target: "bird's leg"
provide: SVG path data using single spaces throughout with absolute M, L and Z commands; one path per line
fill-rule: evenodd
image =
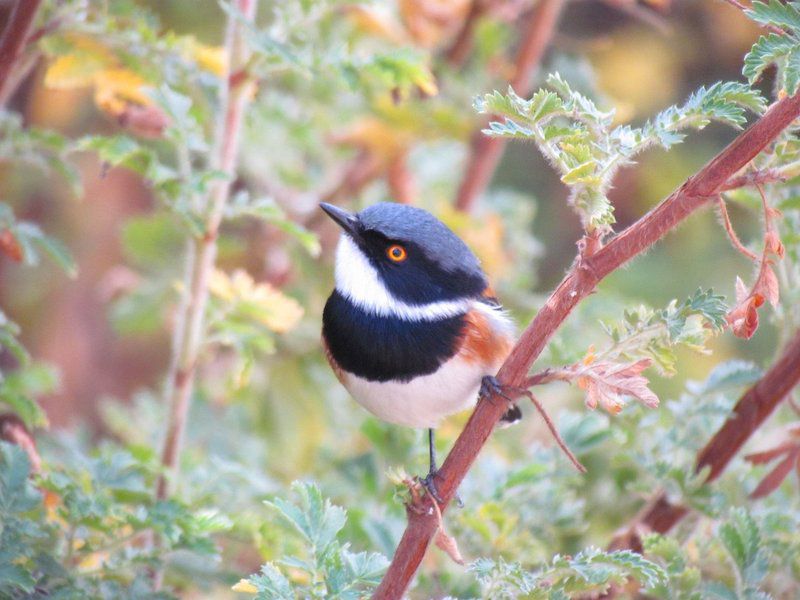
M 427 475 L 421 482 L 434 499 L 441 504 L 443 501 L 439 494 L 436 486 L 435 479 L 440 476 L 436 464 L 436 457 L 434 441 L 434 429 L 429 427 L 428 431 L 429 453 L 429 471 Z
M 436 454 L 434 440 L 434 429 L 428 428 L 429 454 L 429 471 L 426 477 L 419 480 L 425 488 L 439 504 L 443 504 L 443 500 L 440 495 L 436 486 L 435 480 L 442 477 L 436 464 Z M 463 507 L 463 502 L 457 493 L 454 498 L 459 509 Z

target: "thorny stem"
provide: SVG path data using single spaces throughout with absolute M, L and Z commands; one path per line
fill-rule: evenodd
M 170 481 L 174 479 L 179 469 L 179 456 L 185 429 L 197 364 L 205 333 L 205 313 L 208 296 L 208 283 L 215 264 L 218 232 L 232 181 L 244 112 L 250 96 L 248 82 L 233 81 L 225 76 L 219 91 L 220 120 L 217 124 L 209 167 L 230 175 L 215 182 L 209 193 L 204 236 L 188 241 L 185 278 L 182 300 L 178 309 L 172 359 L 165 387 L 165 401 L 169 408 L 166 435 L 162 451 L 162 463 L 165 472 L 159 478 L 156 489 L 156 498 L 166 499 L 170 492 Z M 248 52 L 242 34 L 243 25 L 234 17 L 229 17 L 226 34 L 226 47 L 229 58 L 229 72 L 236 72 L 247 62 Z M 235 5 L 245 20 L 254 20 L 256 0 L 237 0 Z
M 14 73 L 20 66 L 19 60 L 23 55 L 26 41 L 29 37 L 36 14 L 41 4 L 41 0 L 18 0 L 13 7 L 4 31 L 0 40 L 0 106 L 3 106 L 14 91 L 15 85 L 21 81 Z
M 741 134 L 719 154 L 659 205 L 621 233 L 593 255 L 576 262 L 539 311 L 522 335 L 497 375 L 500 386 L 520 387 L 526 382 L 530 368 L 549 340 L 578 303 L 592 292 L 602 279 L 658 241 L 690 215 L 716 197 L 723 185 L 746 165 L 800 115 L 800 94 L 778 101 L 753 125 Z M 424 497 L 419 511 L 408 511 L 408 525 L 383 580 L 373 595 L 375 599 L 393 599 L 402 597 L 414 576 L 436 530 L 430 498 Z M 441 480 L 438 490 L 444 502 L 441 507 L 444 511 L 506 408 L 504 402 L 479 402 L 440 470 Z M 798 355 L 800 355 L 800 334 L 798 340 Z M 800 378 L 800 368 L 795 375 Z
M 515 73 L 510 85 L 518 95 L 525 96 L 530 92 L 533 72 L 537 68 L 552 37 L 566 0 L 540 0 L 531 13 L 525 34 L 521 41 L 515 63 Z M 470 152 L 462 181 L 456 195 L 455 206 L 459 211 L 470 212 L 478 197 L 488 186 L 503 153 L 506 141 L 501 138 L 484 136 L 482 131 L 488 120 L 484 119 L 473 134 L 470 145 Z
M 716 480 L 724 471 L 728 464 L 753 434 L 800 381 L 800 330 L 798 330 L 769 370 L 741 396 L 728 419 L 698 454 L 696 468 L 697 473 L 709 467 L 706 484 Z M 664 491 L 655 496 L 629 524 L 615 536 L 610 545 L 612 549 L 630 548 L 641 551 L 641 536 L 648 532 L 667 533 L 690 511 L 687 507 L 672 503 Z

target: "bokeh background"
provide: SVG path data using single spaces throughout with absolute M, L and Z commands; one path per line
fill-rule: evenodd
M 392 503 L 386 469 L 401 466 L 411 473 L 423 472 L 426 454 L 422 433 L 380 424 L 349 399 L 325 364 L 319 342 L 322 307 L 332 285 L 332 251 L 337 235 L 317 214 L 316 202 L 327 197 L 351 209 L 399 196 L 438 214 L 474 247 L 521 329 L 570 266 L 582 229 L 566 200 L 566 189 L 532 144 L 510 143 L 491 184 L 468 216 L 451 209 L 464 164 L 468 137 L 480 119 L 471 106 L 473 96 L 506 87 L 515 45 L 532 3 L 516 0 L 479 25 L 473 58 L 454 68 L 441 59 L 469 3 L 434 2 L 436 16 L 420 2 L 402 1 L 370 4 L 381 17 L 343 2 L 307 18 L 321 45 L 333 38 L 340 47 L 420 52 L 429 57 L 439 94 L 427 99 L 415 91 L 398 101 L 360 87 L 332 86 L 322 77 L 278 74 L 264 83 L 249 113 L 235 188 L 258 190 L 319 235 L 322 251 L 315 257 L 278 227 L 247 221 L 225 225 L 217 265 L 229 274 L 243 268 L 256 283 L 268 283 L 298 301 L 304 314 L 296 327 L 275 337 L 274 351 L 260 354 L 244 367 L 234 350 L 218 349 L 203 358 L 189 426 L 180 494 L 194 503 L 208 497 L 247 524 L 249 535 L 226 541 L 223 572 L 251 573 L 280 546 L 260 501 L 298 479 L 314 479 L 352 512 L 347 534 L 390 555 L 404 522 L 401 506 Z M 57 452 L 112 443 L 158 448 L 166 413 L 159 396 L 170 353 L 170 335 L 182 245 L 180 231 L 143 179 L 128 168 L 109 168 L 90 151 L 70 156 L 84 183 L 80 196 L 58 175 L 44 174 L 34 165 L 0 163 L 0 191 L 15 213 L 63 241 L 78 265 L 73 279 L 45 258 L 36 268 L 0 258 L 0 305 L 21 328 L 21 339 L 35 359 L 51 368 L 58 381 L 39 394 L 51 426 L 40 442 Z M 761 32 L 734 7 L 720 1 L 569 1 L 535 79 L 537 88 L 555 70 L 616 114 L 618 123 L 640 124 L 668 105 L 682 102 L 695 88 L 722 80 L 742 81 L 741 60 Z M 504 471 L 552 444 L 528 406 L 521 425 L 501 433 L 461 489 L 470 509 L 453 519 L 466 555 L 489 543 L 498 554 L 525 546 L 532 560 L 601 540 L 634 513 L 642 498 L 634 494 L 620 498 L 612 488 L 637 475 L 632 467 L 620 465 L 614 482 L 592 477 L 569 496 L 539 497 L 535 487 L 525 492 L 540 516 L 550 512 L 552 523 L 592 511 L 593 520 L 547 533 L 547 522 L 528 540 L 492 511 L 502 510 L 481 496 Z M 624 309 L 642 303 L 659 308 L 707 287 L 732 298 L 735 276 L 751 277 L 752 266 L 730 246 L 714 212 L 704 210 L 646 254 L 608 278 L 567 323 L 543 357 L 542 366 L 580 358 L 592 344 L 605 344 L 600 319 L 617 319 Z M 732 139 L 737 131 L 712 124 L 672 151 L 652 149 L 618 175 L 612 193 L 618 231 L 652 208 Z M 91 87 L 46 86 L 49 61 L 43 58 L 12 98 L 8 108 L 21 114 L 27 126 L 52 129 L 71 139 L 90 134 L 130 133 L 96 104 Z M 679 398 L 688 381 L 704 379 L 716 364 L 733 357 L 764 363 L 784 336 L 765 318 L 754 339 L 744 342 L 728 334 L 711 340 L 711 355 L 681 350 L 674 378 L 651 377 L 652 387 L 663 400 Z M 212 48 L 221 44 L 224 14 L 216 2 L 137 2 L 158 17 L 158 32 L 172 31 Z M 583 390 L 555 383 L 540 390 L 540 400 L 567 421 L 583 411 Z M 732 206 L 731 217 L 743 241 L 759 243 L 758 213 Z M 420 598 L 460 589 L 456 574 L 424 578 Z M 623 450 L 626 435 L 611 432 L 603 453 L 587 455 L 589 470 Z M 452 443 L 466 418 L 449 419 L 438 439 L 442 452 Z M 362 186 L 356 173 L 341 170 L 362 158 L 369 167 Z M 226 588 L 210 574 L 207 590 L 227 598 Z M 432 555 L 429 563 L 448 572 L 442 555 Z M 13 357 L 0 353 L 0 368 L 13 368 Z M 608 427 L 607 417 L 598 414 L 590 427 Z M 0 23 L 8 14 L 11 2 L 0 2 Z M 278 17 L 263 3 L 263 22 Z

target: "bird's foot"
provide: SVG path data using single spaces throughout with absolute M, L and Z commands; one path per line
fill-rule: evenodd
M 506 424 L 510 424 L 519 420 L 522 416 L 521 410 L 516 404 L 516 399 L 521 395 L 526 393 L 526 391 L 512 386 L 505 385 L 500 383 L 495 376 L 488 375 L 482 378 L 479 393 L 479 399 L 487 399 L 493 403 L 493 397 L 497 395 L 509 402 L 510 408 L 501 418 Z
M 512 404 L 515 402 L 514 398 L 508 395 L 509 393 L 517 397 L 519 396 L 519 389 L 499 383 L 499 381 L 495 376 L 487 375 L 482 378 L 479 393 L 479 398 L 491 400 L 494 395 L 500 396 Z
M 439 493 L 436 483 L 436 479 L 440 479 L 443 477 L 438 469 L 431 469 L 425 478 L 418 477 L 418 480 L 435 501 L 440 505 L 444 505 L 444 501 Z M 462 500 L 458 494 L 455 494 L 454 499 L 458 508 L 463 508 L 464 504 Z

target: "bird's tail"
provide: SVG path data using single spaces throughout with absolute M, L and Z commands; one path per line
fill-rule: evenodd
M 522 413 L 520 408 L 515 403 L 504 413 L 500 420 L 500 425 L 501 427 L 510 425 L 515 423 L 522 418 Z

